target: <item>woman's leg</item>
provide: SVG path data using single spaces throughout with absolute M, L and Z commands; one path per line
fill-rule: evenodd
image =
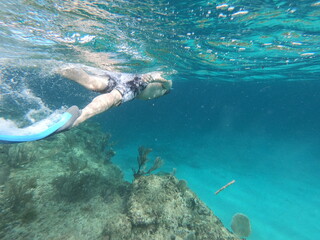
M 105 111 L 106 111 L 112 107 L 117 106 L 121 103 L 122 99 L 122 96 L 118 90 L 114 90 L 109 93 L 99 95 L 93 99 L 91 103 L 89 103 L 83 110 L 82 108 L 81 114 L 76 120 L 73 124 L 73 126 L 77 126 L 77 125 L 94 116 Z
M 94 91 L 98 91 L 96 92 L 103 91 L 107 86 L 107 84 L 109 79 L 106 75 L 106 77 L 95 75 L 91 75 L 89 74 L 80 67 L 66 67 L 59 69 L 57 72 L 64 77 L 76 82 L 88 89 Z

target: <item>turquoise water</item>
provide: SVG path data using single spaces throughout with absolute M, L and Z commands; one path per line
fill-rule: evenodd
M 132 153 L 141 145 L 152 147 L 154 155 L 162 156 L 165 160 L 164 171 L 177 170 L 177 177 L 185 179 L 188 184 L 225 224 L 229 229 L 232 216 L 239 211 L 245 214 L 251 219 L 252 235 L 247 239 L 303 239 L 318 240 L 320 195 L 318 176 L 320 172 L 319 132 L 320 128 L 319 100 L 320 92 L 319 44 L 320 40 L 320 2 L 314 1 L 160 1 L 64 1 L 16 0 L 0 2 L 0 101 L 0 117 L 11 119 L 22 127 L 45 117 L 63 106 L 68 107 L 75 104 L 82 108 L 96 95 L 52 73 L 53 69 L 65 63 L 80 63 L 103 68 L 114 67 L 123 72 L 143 73 L 156 70 L 165 72 L 173 82 L 173 90 L 168 96 L 150 101 L 131 101 L 92 119 L 101 123 L 117 142 L 117 154 L 113 160 L 125 173 L 127 179 L 131 181 L 133 164 Z M 237 182 L 216 196 L 215 191 L 233 179 Z

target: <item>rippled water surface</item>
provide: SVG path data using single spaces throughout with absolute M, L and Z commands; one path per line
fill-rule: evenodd
M 278 0 L 258 1 L 138 1 L 78 1 L 13 0 L 0 2 L 0 46 L 2 58 L 19 59 L 52 59 L 69 62 L 88 61 L 75 47 L 83 48 L 100 54 L 99 64 L 104 65 L 102 52 L 121 60 L 118 64 L 129 71 L 137 71 L 143 69 L 159 69 L 176 72 L 181 80 L 235 81 L 300 80 L 297 76 L 304 75 L 304 79 L 313 79 L 314 74 L 319 74 L 319 62 L 320 2 L 312 1 L 282 1 Z

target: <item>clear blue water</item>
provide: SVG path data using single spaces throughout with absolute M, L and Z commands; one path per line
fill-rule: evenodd
M 120 71 L 142 73 L 157 70 L 165 71 L 173 81 L 173 91 L 165 97 L 150 101 L 133 101 L 95 117 L 118 142 L 115 163 L 119 164 L 129 180 L 135 159 L 131 157 L 142 144 L 154 149 L 153 154 L 162 156 L 166 162 L 164 170 L 177 169 L 177 176 L 186 179 L 189 185 L 207 204 L 228 228 L 233 214 L 241 212 L 249 216 L 252 226 L 252 235 L 247 239 L 297 239 L 318 240 L 320 213 L 320 185 L 319 181 L 320 165 L 319 135 L 320 127 L 319 101 L 320 93 L 320 60 L 319 56 L 320 28 L 320 1 L 199 1 L 103 1 L 17 0 L 0 2 L 0 101 L 0 117 L 11 119 L 22 125 L 31 124 L 26 115 L 33 109 L 39 110 L 34 118 L 46 117 L 50 111 L 75 104 L 83 108 L 95 95 L 53 74 L 52 69 L 65 63 L 80 63 L 107 68 L 106 54 Z M 216 190 L 235 178 L 236 183 L 217 195 L 213 195 Z

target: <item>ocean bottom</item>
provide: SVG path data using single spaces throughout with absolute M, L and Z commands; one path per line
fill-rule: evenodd
M 138 146 L 142 145 L 153 148 L 152 157 L 161 156 L 166 163 L 159 171 L 176 172 L 176 176 L 187 181 L 188 185 L 213 211 L 215 215 L 221 219 L 226 228 L 230 230 L 232 216 L 237 213 L 242 213 L 248 216 L 251 224 L 252 234 L 246 239 L 257 240 L 267 240 L 271 239 L 284 240 L 313 240 L 318 238 L 320 214 L 319 210 L 320 202 L 320 185 L 318 178 L 320 170 L 319 161 L 320 152 L 317 138 L 303 138 L 299 139 L 290 137 L 265 136 L 255 134 L 217 131 L 196 135 L 183 135 L 161 136 L 162 133 L 151 132 L 129 137 L 127 140 L 120 141 L 113 162 L 121 168 L 127 180 L 132 181 L 132 170 L 137 164 L 134 156 Z M 234 183 L 215 196 L 216 190 L 235 179 Z

